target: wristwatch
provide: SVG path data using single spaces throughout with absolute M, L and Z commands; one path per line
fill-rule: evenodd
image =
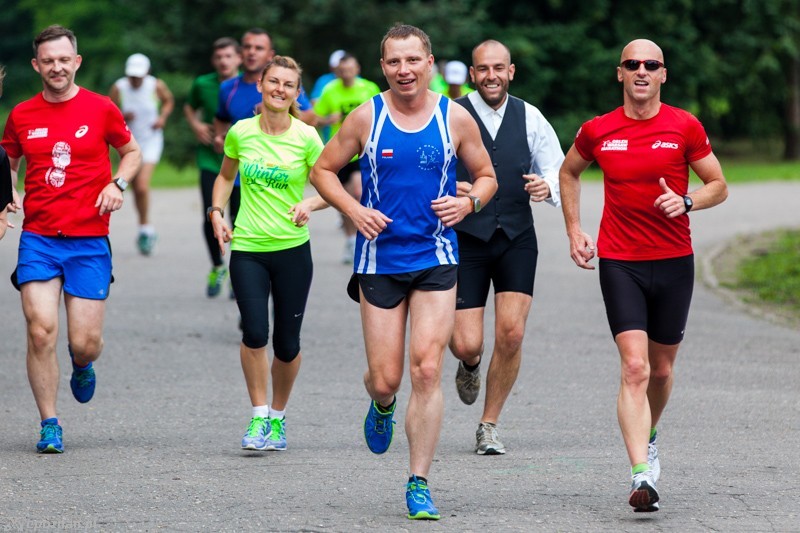
M 480 198 L 476 196 L 468 195 L 468 198 L 472 201 L 473 211 L 474 213 L 478 213 L 481 209 L 481 207 L 482 207 Z
M 224 212 L 222 208 L 216 206 L 212 206 L 207 209 L 207 218 L 208 218 L 210 222 L 210 217 L 212 213 L 212 212 L 217 211 L 224 217 Z
M 683 198 L 684 203 L 685 211 L 687 214 L 691 210 L 693 206 L 693 202 L 691 198 L 687 195 L 684 195 Z
M 112 184 L 113 182 L 120 190 L 124 192 L 128 186 L 129 185 L 127 181 L 123 178 L 120 175 L 112 180 Z

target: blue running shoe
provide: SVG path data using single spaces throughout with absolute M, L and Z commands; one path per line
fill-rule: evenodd
M 69 350 L 70 357 L 72 361 L 73 372 L 71 377 L 70 384 L 73 395 L 78 402 L 83 403 L 89 402 L 92 398 L 95 391 L 96 381 L 96 377 L 92 362 L 82 368 L 77 366 L 74 362 L 74 356 L 70 348 Z
M 437 520 L 441 518 L 438 510 L 433 504 L 426 481 L 420 479 L 413 475 L 407 485 L 406 496 L 407 505 L 409 511 L 407 517 L 413 520 Z
M 40 453 L 63 453 L 64 450 L 62 438 L 62 429 L 58 422 L 57 418 L 51 418 L 41 421 L 40 440 L 37 444 L 37 451 Z
M 387 451 L 391 443 L 393 435 L 393 428 L 394 422 L 392 418 L 396 407 L 396 401 L 393 401 L 391 409 L 389 413 L 381 413 L 378 409 L 378 404 L 374 401 L 372 401 L 364 422 L 364 429 L 365 437 L 369 450 L 376 454 L 381 454 Z
M 268 418 L 258 417 L 253 417 L 248 428 L 242 439 L 242 449 L 255 450 L 263 451 L 267 449 L 267 441 L 269 422 Z
M 271 429 L 266 440 L 266 450 L 286 451 L 287 447 L 287 443 L 285 434 L 286 426 L 285 416 L 282 418 L 270 418 L 269 422 Z

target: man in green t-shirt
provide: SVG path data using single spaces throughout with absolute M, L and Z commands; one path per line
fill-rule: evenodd
M 220 83 L 237 75 L 242 61 L 240 47 L 235 38 L 223 37 L 213 42 L 211 61 L 215 71 L 198 77 L 193 81 L 184 109 L 184 114 L 198 142 L 197 153 L 197 165 L 200 171 L 200 181 L 203 204 L 204 235 L 212 263 L 212 269 L 208 276 L 207 297 L 215 297 L 221 292 L 227 273 L 211 224 L 205 214 L 211 203 L 213 185 L 220 169 L 223 155 L 216 152 L 213 146 L 213 121 L 217 108 Z
M 360 66 L 357 60 L 352 54 L 346 53 L 341 59 L 336 70 L 337 79 L 326 85 L 319 99 L 314 106 L 314 112 L 318 117 L 317 126 L 330 126 L 330 137 L 334 136 L 339 130 L 347 115 L 359 106 L 380 92 L 380 88 L 373 82 L 360 77 Z M 361 194 L 361 176 L 358 164 L 358 159 L 356 156 L 350 163 L 340 170 L 338 177 L 345 188 L 355 199 L 360 200 Z M 342 216 L 342 227 L 347 238 L 345 249 L 342 258 L 343 263 L 351 263 L 354 257 L 356 237 L 356 228 L 348 217 Z M 330 139 L 322 139 L 327 142 Z

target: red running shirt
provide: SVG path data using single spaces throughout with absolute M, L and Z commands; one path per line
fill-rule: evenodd
M 625 115 L 622 107 L 586 122 L 576 135 L 575 146 L 582 159 L 597 162 L 604 174 L 604 208 L 597 243 L 598 257 L 619 260 L 656 260 L 692 255 L 691 237 L 688 216 L 684 215 L 669 220 L 653 204 L 663 192 L 659 184 L 659 178 L 664 177 L 668 186 L 678 195 L 686 195 L 688 187 L 689 163 L 706 157 L 712 150 L 706 133 L 700 122 L 688 112 L 662 103 L 658 115 L 648 120 L 634 120 Z
M 95 205 L 99 192 L 111 182 L 111 168 L 108 145 L 118 148 L 128 143 L 131 137 L 120 111 L 109 98 L 81 88 L 76 96 L 66 102 L 54 103 L 47 102 L 40 93 L 13 108 L 7 122 L 1 144 L 11 158 L 25 157 L 26 161 L 23 230 L 46 236 L 86 237 L 108 235 L 110 213 L 101 216 Z

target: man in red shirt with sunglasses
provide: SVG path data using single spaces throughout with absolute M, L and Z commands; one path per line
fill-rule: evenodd
M 632 486 L 628 502 L 636 512 L 657 512 L 659 499 L 656 484 L 661 470 L 656 445 L 656 426 L 668 401 L 673 381 L 673 365 L 686 327 L 694 280 L 694 266 L 688 212 L 712 207 L 727 199 L 727 184 L 701 123 L 689 113 L 661 102 L 660 91 L 668 76 L 662 51 L 653 41 L 641 39 L 630 42 L 623 50 L 616 75 L 623 88 L 623 106 L 582 124 L 560 170 L 561 197 L 572 259 L 581 268 L 594 270 L 589 262 L 595 255 L 595 241 L 580 228 L 580 174 L 595 160 L 604 174 L 604 209 L 597 242 L 600 282 L 610 328 L 621 358 L 621 382 L 617 405 L 619 423 L 631 464 Z M 692 192 L 688 191 L 689 166 L 704 184 Z

